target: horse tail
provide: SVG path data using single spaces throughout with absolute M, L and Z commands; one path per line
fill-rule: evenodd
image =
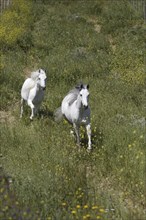
M 63 116 L 61 109 L 61 107 L 57 108 L 54 114 L 54 117 L 56 122 L 60 122 L 62 120 Z

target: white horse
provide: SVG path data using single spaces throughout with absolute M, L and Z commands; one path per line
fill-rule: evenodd
M 67 120 L 68 121 L 73 125 L 75 132 L 77 140 L 77 144 L 80 148 L 80 135 L 79 131 L 80 129 L 80 125 L 85 125 L 86 127 L 87 134 L 88 138 L 88 150 L 91 150 L 91 134 L 90 115 L 90 109 L 88 104 L 89 90 L 88 92 L 89 86 L 90 85 L 86 85 L 80 84 L 82 85 L 77 86 L 66 95 L 62 102 L 61 107 L 58 108 L 55 113 L 55 120 L 58 121 L 64 116 Z
M 23 111 L 23 107 L 24 101 L 26 101 L 28 105 L 31 109 L 31 114 L 30 118 L 32 121 L 32 119 L 37 112 L 44 97 L 44 91 L 46 87 L 46 74 L 44 70 L 40 69 L 35 72 L 33 72 L 31 73 L 31 77 L 26 79 L 23 84 L 22 86 L 21 93 L 21 110 L 20 117 L 22 117 Z

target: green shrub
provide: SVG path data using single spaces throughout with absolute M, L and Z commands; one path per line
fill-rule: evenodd
M 32 38 L 30 30 L 32 23 L 32 1 L 23 0 L 17 1 L 19 0 L 14 0 L 9 8 L 2 13 L 0 23 L 0 31 L 1 61 L 0 67 L 1 87 L 1 105 L 0 105 L 2 109 L 6 109 L 10 105 L 20 96 L 20 89 L 22 82 L 22 74 L 23 68 L 27 61 L 26 53 L 32 46 Z
M 15 46 L 16 42 L 22 38 L 24 34 L 26 34 L 28 28 L 30 24 L 31 16 L 31 1 L 23 0 L 17 1 L 19 0 L 14 0 L 10 8 L 2 13 L 1 17 L 0 26 L 0 43 L 1 47 L 3 44 L 3 48 L 8 47 Z

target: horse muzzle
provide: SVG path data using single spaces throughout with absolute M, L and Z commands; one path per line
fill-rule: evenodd
M 84 109 L 88 109 L 88 105 L 84 105 L 84 107 L 83 105 Z
M 41 87 L 41 88 L 44 92 L 46 89 L 46 87 Z

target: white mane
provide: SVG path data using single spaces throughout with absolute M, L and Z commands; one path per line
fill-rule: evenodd
M 81 89 L 81 85 L 82 85 L 83 88 L 87 88 L 87 85 L 79 84 L 80 85 L 75 86 L 75 88 L 69 91 L 69 92 L 66 97 L 66 100 L 69 104 L 70 105 L 76 100 Z
M 31 73 L 31 78 L 34 80 L 36 80 L 39 76 L 41 72 L 38 70 L 36 71 Z

